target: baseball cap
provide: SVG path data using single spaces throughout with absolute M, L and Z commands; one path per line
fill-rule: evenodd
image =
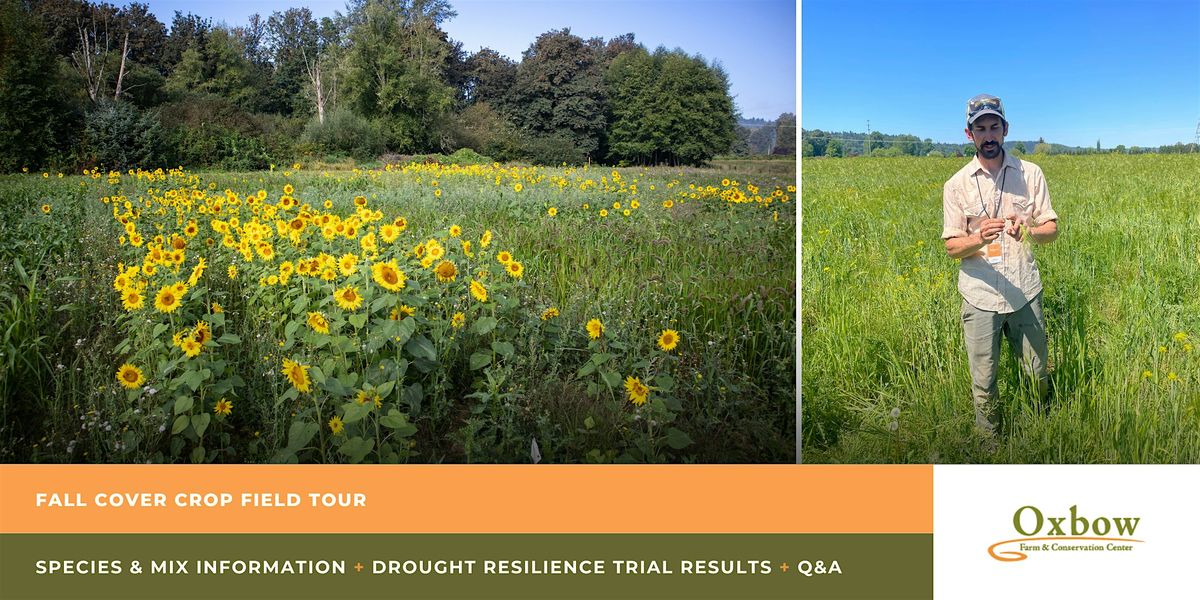
M 1006 122 L 1003 106 L 1001 100 L 996 96 L 988 94 L 980 94 L 973 97 L 968 101 L 966 113 L 968 126 L 972 125 L 977 119 L 985 115 L 991 114 L 996 115 Z

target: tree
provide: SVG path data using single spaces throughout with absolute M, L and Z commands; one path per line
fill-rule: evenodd
M 24 166 L 35 166 L 47 163 L 66 146 L 65 133 L 74 130 L 78 125 L 65 101 L 67 96 L 59 76 L 57 60 L 36 16 L 21 2 L 0 2 L 0 171 L 12 171 Z
M 1035 145 L 1034 152 L 1035 154 L 1044 155 L 1052 153 L 1052 146 L 1044 142 L 1040 142 Z
M 844 156 L 843 144 L 840 140 L 834 139 L 830 139 L 825 150 L 825 155 L 827 156 L 836 158 Z
M 382 120 L 394 148 L 403 151 L 442 149 L 445 119 L 453 105 L 455 90 L 443 81 L 443 72 L 452 48 L 445 33 L 438 28 L 439 23 L 455 14 L 447 2 L 440 0 L 428 2 L 420 0 L 368 0 L 351 3 L 349 49 L 346 58 L 348 72 L 346 89 L 354 106 L 361 114 Z
M 1022 154 L 1028 153 L 1026 147 L 1023 142 L 1017 142 L 1014 146 L 1013 150 L 1017 153 Z
M 160 67 L 164 74 L 172 73 L 176 65 L 182 60 L 184 52 L 193 46 L 200 51 L 204 50 L 207 42 L 208 34 L 213 28 L 211 19 L 205 19 L 190 13 L 185 15 L 176 10 L 169 34 L 163 46 Z
M 964 156 L 970 157 L 974 157 L 977 150 L 974 144 L 964 144 L 962 148 L 962 152 Z
M 488 104 L 494 109 L 503 110 L 505 98 L 513 86 L 516 76 L 517 64 L 492 49 L 486 47 L 468 57 L 465 62 L 466 77 L 461 97 L 468 104 L 483 102 Z
M 597 50 L 566 29 L 544 33 L 525 51 L 516 71 L 514 85 L 509 91 L 507 101 L 514 123 L 534 136 L 563 136 L 587 159 L 596 159 L 606 124 L 606 99 L 602 73 Z
M 796 142 L 797 120 L 795 114 L 791 113 L 782 113 L 776 121 L 776 137 L 775 146 L 772 152 L 775 155 L 796 155 Z

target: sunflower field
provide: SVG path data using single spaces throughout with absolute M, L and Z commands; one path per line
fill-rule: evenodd
M 795 456 L 795 190 L 793 176 L 742 174 L 729 170 L 553 168 L 416 162 L 331 171 L 296 164 L 248 173 L 131 170 L 126 172 L 28 173 L 0 177 L 0 346 L 3 458 L 6 462 L 787 462 Z

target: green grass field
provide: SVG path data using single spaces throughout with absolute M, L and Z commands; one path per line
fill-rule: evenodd
M 1006 348 L 999 374 L 1001 409 L 1007 429 L 993 455 L 972 434 L 970 383 L 960 321 L 956 261 L 946 256 L 941 238 L 943 182 L 968 159 L 888 159 L 806 160 L 803 165 L 802 303 L 802 438 L 806 462 L 1200 463 L 1200 244 L 1200 156 L 1190 155 L 1029 156 L 1044 169 L 1054 209 L 1061 216 L 1059 241 L 1034 249 L 1043 279 L 1053 395 L 1041 405 L 1022 389 L 1020 373 Z
M 483 166 L 449 171 L 433 164 L 390 170 L 166 173 L 158 177 L 26 173 L 0 177 L 0 398 L 3 402 L 0 460 L 91 462 L 529 462 L 534 439 L 545 462 L 791 462 L 795 452 L 795 203 L 794 174 L 740 173 L 735 162 L 718 169 L 620 169 L 538 169 Z M 391 260 L 408 277 L 404 288 L 386 290 L 373 268 Z M 676 330 L 679 342 L 665 351 L 656 343 L 664 330 Z M 346 309 L 335 295 L 349 287 L 361 305 Z M 148 270 L 157 235 L 164 246 L 162 261 Z M 593 340 L 584 325 L 596 318 L 604 333 Z M 388 236 L 400 216 L 407 220 L 394 243 Z M 323 231 L 332 222 L 348 226 L 347 233 Z M 172 259 L 175 238 L 185 247 Z M 473 280 L 487 293 L 471 293 Z

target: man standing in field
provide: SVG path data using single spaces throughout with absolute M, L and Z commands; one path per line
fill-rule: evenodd
M 1047 392 L 1047 341 L 1042 306 L 1042 283 L 1029 243 L 1049 243 L 1057 238 L 1057 215 L 1052 208 L 1044 176 L 1039 166 L 1006 154 L 1002 144 L 1009 129 L 1000 98 L 982 93 L 968 100 L 966 134 L 977 150 L 974 159 L 945 182 L 943 239 L 948 256 L 960 260 L 958 288 L 963 298 L 961 314 L 972 382 L 976 426 L 985 437 L 992 438 L 998 425 L 996 370 L 1000 361 L 1001 335 L 1007 338 L 1014 354 L 1019 354 L 1023 369 L 1037 381 L 1040 398 Z

